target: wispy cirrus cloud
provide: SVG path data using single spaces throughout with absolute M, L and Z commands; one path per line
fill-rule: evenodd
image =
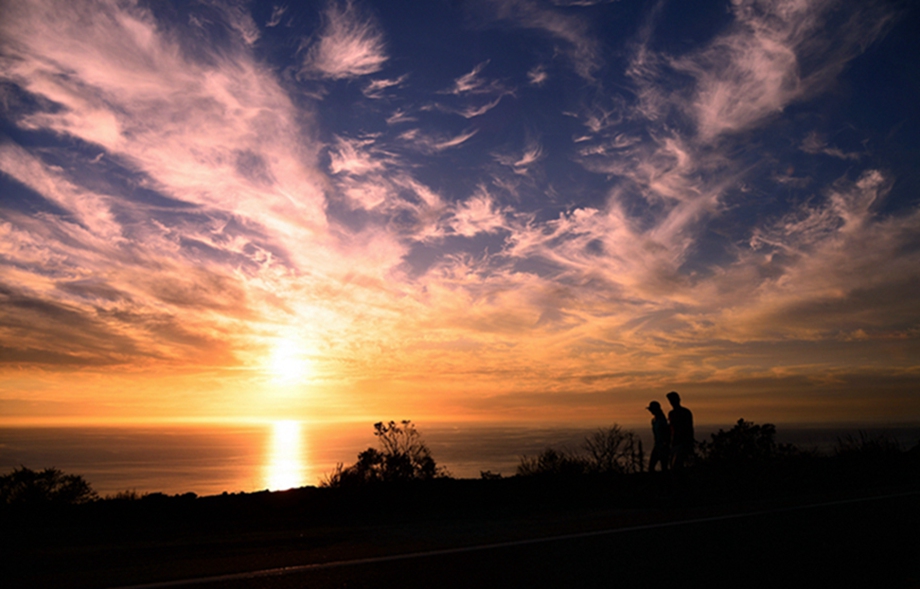
M 266 27 L 275 27 L 281 24 L 282 18 L 287 11 L 289 7 L 282 5 L 276 5 L 272 7 L 272 12 L 269 19 L 266 23 Z
M 546 82 L 549 77 L 548 73 L 543 65 L 538 65 L 527 72 L 528 81 L 532 85 L 539 86 Z
M 487 80 L 480 75 L 483 69 L 488 65 L 489 61 L 485 61 L 475 66 L 470 72 L 455 79 L 452 87 L 443 91 L 445 93 L 457 95 L 467 94 L 471 93 L 475 94 L 480 93 L 490 93 L 494 91 L 496 82 Z
M 480 186 L 476 194 L 468 199 L 457 204 L 454 208 L 448 222 L 451 232 L 467 237 L 472 237 L 479 233 L 489 233 L 497 231 L 505 226 L 504 216 L 497 206 L 493 198 L 484 187 Z
M 415 128 L 404 132 L 399 135 L 399 139 L 410 148 L 417 151 L 429 153 L 434 152 L 439 152 L 458 147 L 462 145 L 477 134 L 478 129 L 468 129 L 453 137 L 440 135 L 430 135 L 425 133 L 419 129 Z
M 228 4 L 214 4 L 224 15 L 224 17 L 229 26 L 238 33 L 247 45 L 252 45 L 258 41 L 261 35 L 259 28 L 244 4 L 226 3 Z M 276 18 L 274 12 L 272 18 Z
M 543 149 L 539 142 L 530 139 L 527 144 L 521 155 L 510 155 L 496 154 L 495 159 L 500 163 L 511 168 L 515 173 L 520 175 L 527 174 L 531 166 L 545 157 Z
M 406 111 L 402 109 L 396 109 L 386 120 L 387 125 L 394 125 L 404 123 L 408 123 L 415 122 L 418 120 L 416 116 L 411 115 Z
M 385 97 L 385 93 L 388 89 L 401 87 L 408 78 L 408 73 L 393 79 L 377 79 L 369 82 L 362 91 L 366 97 L 374 99 L 380 99 Z
M 456 112 L 465 118 L 469 119 L 481 116 L 485 114 L 497 106 L 503 97 L 501 95 L 494 100 L 484 104 L 475 106 L 470 106 L 457 110 Z
M 666 53 L 655 29 L 656 9 L 624 48 L 598 36 L 583 7 L 602 2 L 485 1 L 493 25 L 468 55 L 440 47 L 430 55 L 408 55 L 424 40 L 395 38 L 399 15 L 380 3 L 371 16 L 357 2 L 332 2 L 315 15 L 275 6 L 261 30 L 239 3 L 191 8 L 179 20 L 154 6 L 108 1 L 34 2 L 7 5 L 0 31 L 5 123 L 16 128 L 16 137 L 0 145 L 0 180 L 11 189 L 0 210 L 0 363 L 19 366 L 187 371 L 248 390 L 211 405 L 255 408 L 275 388 L 254 377 L 277 342 L 294 343 L 316 368 L 309 385 L 288 391 L 284 412 L 301 396 L 319 406 L 371 412 L 403 407 L 507 407 L 574 411 L 669 383 L 721 386 L 796 382 L 911 369 L 918 339 L 912 293 L 918 289 L 918 216 L 912 203 L 886 207 L 898 181 L 856 131 L 812 130 L 808 112 L 787 116 L 788 106 L 821 96 L 865 45 L 880 37 L 892 16 L 883 8 L 827 2 L 734 2 L 728 23 L 682 53 Z M 317 15 L 322 23 L 300 50 L 272 62 L 289 45 Z M 573 86 L 549 50 L 584 79 Z M 625 54 L 627 77 L 611 74 Z M 872 349 L 891 345 L 884 363 Z M 406 75 L 391 74 L 383 68 L 398 63 Z M 508 55 L 493 53 L 503 35 Z
M 699 231 L 721 212 L 725 196 L 750 170 L 736 160 L 738 145 L 723 146 L 718 142 L 736 133 L 762 125 L 792 102 L 819 93 L 859 49 L 882 33 L 891 15 L 883 12 L 861 24 L 847 20 L 838 36 L 821 30 L 837 7 L 832 3 L 776 3 L 740 2 L 733 6 L 734 22 L 700 49 L 678 58 L 649 49 L 658 12 L 653 10 L 642 28 L 627 72 L 636 83 L 636 101 L 594 105 L 579 115 L 588 132 L 575 138 L 583 166 L 621 178 L 621 194 L 638 194 L 655 208 L 652 232 L 671 238 L 660 241 L 679 252 L 691 253 Z M 690 117 L 692 131 L 664 122 L 676 113 Z M 829 49 L 827 38 L 845 39 L 843 44 Z M 693 81 L 689 89 L 681 76 L 688 74 Z
M 334 174 L 347 173 L 353 175 L 360 175 L 383 170 L 386 165 L 385 155 L 374 151 L 375 137 L 369 137 L 358 139 L 348 139 L 337 136 L 335 149 L 330 150 L 330 171 Z
M 455 79 L 452 86 L 439 92 L 468 100 L 483 96 L 488 97 L 495 97 L 485 102 L 479 101 L 472 104 L 464 102 L 458 105 L 449 105 L 441 103 L 435 103 L 429 107 L 441 111 L 459 115 L 468 119 L 482 116 L 497 106 L 505 96 L 514 94 L 513 90 L 508 89 L 498 80 L 492 80 L 480 75 L 489 62 L 485 61 L 477 65 L 469 72 Z
M 723 310 L 726 333 L 736 339 L 763 338 L 780 340 L 795 337 L 811 340 L 845 340 L 853 338 L 881 342 L 908 337 L 914 328 L 909 318 L 910 292 L 920 281 L 912 266 L 919 262 L 916 247 L 920 217 L 914 212 L 905 216 L 882 216 L 877 211 L 891 187 L 891 181 L 877 170 L 867 170 L 856 181 L 841 180 L 828 190 L 822 202 L 804 205 L 753 234 L 749 248 L 723 277 L 737 290 L 742 288 L 747 294 L 734 305 Z M 756 280 L 750 280 L 751 273 L 758 275 Z
M 863 156 L 859 153 L 851 152 L 846 152 L 837 147 L 829 145 L 826 140 L 815 131 L 811 131 L 803 140 L 799 148 L 804 152 L 810 154 L 822 154 L 845 160 L 858 160 Z
M 563 52 L 568 58 L 577 73 L 588 80 L 593 80 L 596 71 L 602 63 L 600 46 L 587 21 L 579 16 L 544 7 L 539 3 L 532 0 L 491 0 L 487 3 L 494 18 L 508 21 L 519 27 L 541 31 L 552 38 L 563 42 Z
M 233 207 L 241 213 L 262 216 L 259 211 L 299 208 L 298 218 L 321 228 L 325 223 L 320 200 L 306 198 L 294 204 L 285 193 L 290 183 L 317 185 L 311 169 L 292 163 L 291 148 L 302 149 L 295 135 L 295 109 L 278 84 L 245 53 L 232 54 L 216 68 L 205 61 L 188 60 L 169 39 L 157 33 L 152 13 L 139 9 L 123 11 L 113 5 L 103 11 L 97 3 L 76 3 L 65 11 L 55 11 L 38 2 L 16 15 L 20 28 L 6 33 L 18 41 L 17 58 L 8 74 L 28 91 L 61 105 L 58 110 L 24 115 L 20 123 L 26 129 L 48 129 L 75 137 L 124 158 L 149 176 L 159 189 L 173 197 L 205 206 Z M 78 34 L 75 22 L 82 22 L 91 10 L 94 24 Z M 262 205 L 252 209 L 247 204 L 257 192 Z M 271 176 L 273 188 L 265 194 L 262 183 Z M 263 220 L 270 223 L 277 217 L 266 215 Z M 44 41 L 56 37 L 54 44 Z
M 870 3 L 865 5 L 842 26 L 836 29 L 832 39 L 821 29 L 838 6 L 831 0 L 809 3 L 787 0 L 770 3 L 748 0 L 733 4 L 734 25 L 701 51 L 670 60 L 670 66 L 695 78 L 696 86 L 693 96 L 686 107 L 696 122 L 701 139 L 710 140 L 722 134 L 745 130 L 779 112 L 789 104 L 825 89 L 844 65 L 875 39 L 890 25 L 893 13 L 884 11 Z
M 324 26 L 317 39 L 313 41 L 308 50 L 303 64 L 302 73 L 335 79 L 352 78 L 372 74 L 380 70 L 388 59 L 383 36 L 374 21 L 362 15 L 352 0 L 339 1 L 332 0 L 326 9 Z
M 105 362 L 196 362 L 225 364 L 246 359 L 229 355 L 240 343 L 293 311 L 284 294 L 303 267 L 320 274 L 335 270 L 334 238 L 328 237 L 322 176 L 316 167 L 317 147 L 302 141 L 303 119 L 273 76 L 249 55 L 245 38 L 208 54 L 206 45 L 186 54 L 147 9 L 114 3 L 74 2 L 63 8 L 52 3 L 36 2 L 11 8 L 3 25 L 5 78 L 55 107 L 22 111 L 16 123 L 27 131 L 51 131 L 80 145 L 89 166 L 116 171 L 127 179 L 127 186 L 109 185 L 103 175 L 88 182 L 83 162 L 63 168 L 46 161 L 53 148 L 37 154 L 9 144 L 3 145 L 2 170 L 7 176 L 55 205 L 56 210 L 29 218 L 4 209 L 4 221 L 15 246 L 5 267 L 5 278 L 17 285 L 15 301 L 42 301 L 82 318 L 89 332 L 121 342 L 117 358 L 87 348 L 79 357 L 90 364 L 99 353 Z M 30 349 L 51 349 L 63 340 L 78 342 L 52 320 L 28 342 Z M 398 252 L 378 242 L 368 244 L 379 252 Z M 137 197 L 141 192 L 158 196 L 151 202 Z M 4 322 L 17 313 L 10 305 Z

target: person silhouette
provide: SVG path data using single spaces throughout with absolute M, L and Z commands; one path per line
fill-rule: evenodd
M 668 417 L 671 433 L 671 461 L 670 468 L 675 469 L 680 469 L 684 467 L 688 458 L 692 456 L 695 442 L 694 437 L 692 411 L 682 406 L 679 394 L 675 391 L 671 391 L 666 396 L 673 409 L 669 412 Z
M 671 433 L 669 424 L 659 402 L 655 400 L 650 402 L 647 410 L 651 412 L 653 416 L 651 423 L 652 427 L 654 443 L 649 462 L 648 471 L 653 473 L 656 465 L 660 465 L 661 472 L 668 470 L 671 439 Z

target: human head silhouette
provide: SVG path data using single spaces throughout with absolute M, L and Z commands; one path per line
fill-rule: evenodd
M 672 407 L 676 407 L 680 406 L 680 398 L 679 394 L 675 391 L 670 391 L 666 396 Z
M 662 411 L 660 403 L 656 400 L 650 402 L 649 406 L 647 408 L 651 413 L 656 414 L 661 413 Z

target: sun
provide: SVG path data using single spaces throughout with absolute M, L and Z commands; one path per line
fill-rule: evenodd
M 268 371 L 278 380 L 288 383 L 299 381 L 309 376 L 313 364 L 306 356 L 303 348 L 293 341 L 289 340 L 281 340 L 275 344 L 268 359 L 267 366 Z

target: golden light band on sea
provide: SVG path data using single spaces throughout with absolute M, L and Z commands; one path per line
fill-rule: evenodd
M 271 434 L 267 445 L 264 464 L 264 479 L 266 488 L 273 491 L 306 486 L 307 456 L 306 445 L 304 441 L 303 425 L 300 421 L 284 420 L 272 422 L 271 427 Z

